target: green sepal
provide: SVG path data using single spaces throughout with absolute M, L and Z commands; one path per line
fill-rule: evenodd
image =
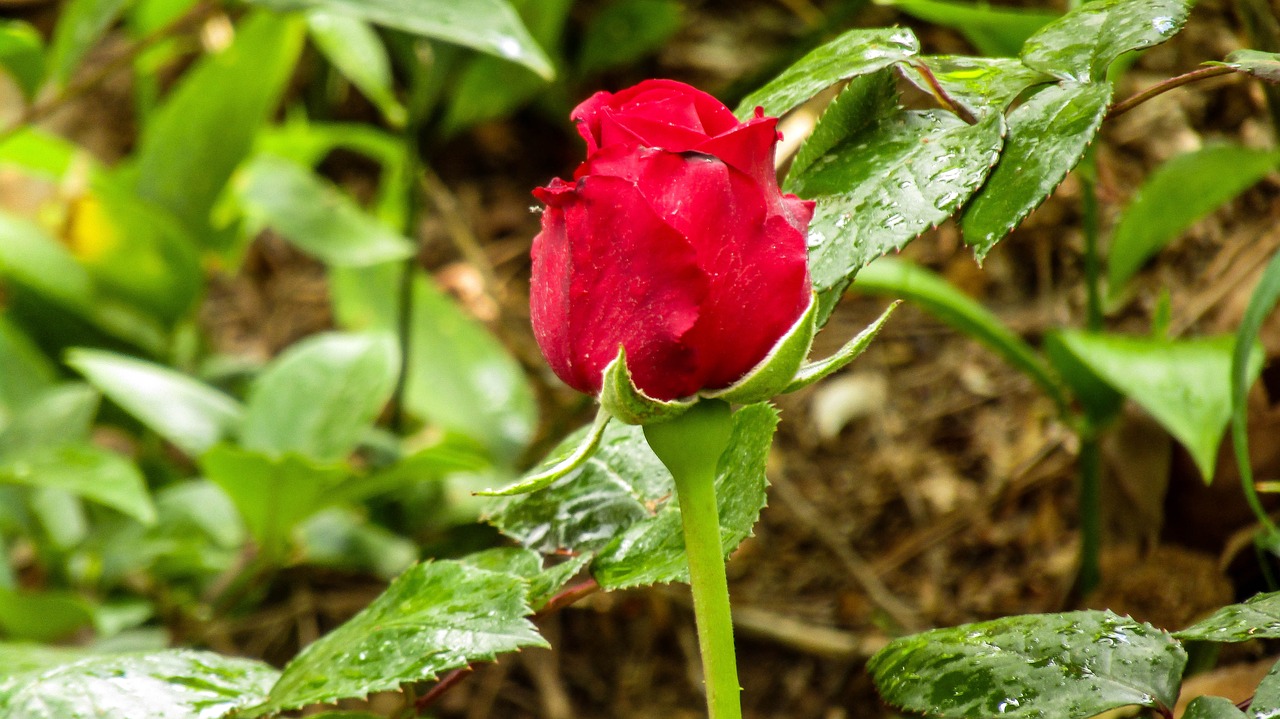
M 806 364 L 800 368 L 790 383 L 781 392 L 790 393 L 808 386 L 843 368 L 864 351 L 879 332 L 897 307 L 901 304 L 901 299 L 891 304 L 878 319 L 857 335 L 831 356 L 823 360 Z
M 625 424 L 642 425 L 673 419 L 688 410 L 696 401 L 696 397 L 683 400 L 664 401 L 650 397 L 636 386 L 626 365 L 625 349 L 620 346 L 617 357 L 604 369 L 603 383 L 599 398 L 602 409 Z
M 814 293 L 805 312 L 778 342 L 766 357 L 737 382 L 723 389 L 709 392 L 701 392 L 702 396 L 740 404 L 751 404 L 769 400 L 786 390 L 803 366 L 811 347 L 817 327 L 818 301 Z
M 568 455 L 554 456 L 549 458 L 541 465 L 523 476 L 519 482 L 501 489 L 488 489 L 475 492 L 478 496 L 509 496 L 533 492 L 544 488 L 578 468 L 593 455 L 599 445 L 605 429 L 611 417 L 610 413 L 602 407 L 598 412 L 592 425 L 577 446 Z

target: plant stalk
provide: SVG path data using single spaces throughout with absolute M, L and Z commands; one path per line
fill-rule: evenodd
M 717 400 L 703 400 L 681 416 L 667 422 L 645 426 L 645 435 L 654 451 L 672 473 L 681 511 L 697 630 L 707 694 L 707 700 L 710 719 L 741 719 L 741 704 L 731 612 L 715 487 L 718 461 L 728 443 L 731 430 L 731 416 L 728 404 Z

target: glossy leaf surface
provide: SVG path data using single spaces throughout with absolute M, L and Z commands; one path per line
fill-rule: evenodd
M 901 708 L 947 718 L 982 719 L 993 716 L 1029 719 L 1052 717 L 1083 719 L 1110 709 L 1132 705 L 1171 709 L 1176 700 L 1187 653 L 1170 635 L 1151 626 L 1107 612 L 1085 611 L 1059 614 L 1015 616 L 988 622 L 929 631 L 895 640 L 869 660 L 868 668 L 885 700 Z
M 475 662 L 492 660 L 500 653 L 513 651 L 525 646 L 547 646 L 527 617 L 530 613 L 524 581 L 511 573 L 490 571 L 450 560 L 415 565 L 395 580 L 386 591 L 352 619 L 304 649 L 285 669 L 263 710 L 277 711 L 347 698 L 361 698 L 373 692 L 395 690 L 403 684 L 432 680 L 442 673 Z
M 0 646 L 0 665 L 18 668 L 18 672 L 0 672 L 0 719 L 133 719 L 217 719 L 261 700 L 279 672 L 260 662 L 222 656 L 211 652 L 184 650 L 94 655 L 85 653 L 59 652 L 12 644 Z
M 966 208 L 961 225 L 965 242 L 973 247 L 980 261 L 994 245 L 1011 231 L 1050 195 L 1082 157 L 1099 128 L 1106 113 L 1111 94 L 1109 84 L 1069 84 L 1047 87 L 1013 111 L 1008 118 L 1008 135 L 1000 160 L 981 191 Z
M 968 125 L 949 112 L 938 111 L 894 113 L 821 157 L 802 173 L 787 179 L 788 190 L 818 203 L 809 231 L 810 272 L 823 309 L 819 319 L 825 318 L 853 275 L 874 259 L 903 245 L 949 217 L 978 189 L 997 160 L 1002 145 L 1003 117 L 996 114 L 975 125 Z
M 1226 642 L 1232 643 L 1260 639 L 1280 638 L 1280 592 L 1258 594 L 1242 603 L 1226 606 L 1188 628 L 1174 633 L 1180 640 Z
M 762 107 L 766 115 L 777 117 L 796 107 L 824 89 L 840 81 L 886 68 L 917 53 L 919 49 L 918 41 L 910 30 L 899 28 L 851 30 L 814 50 L 787 69 L 776 78 L 743 99 L 734 112 L 743 119 L 751 116 L 757 106 Z
M 1124 53 L 1160 44 L 1177 33 L 1186 21 L 1191 5 L 1190 0 L 1094 0 L 1083 4 L 1047 26 L 1027 40 L 1020 57 L 1028 66 L 1059 78 L 1081 82 L 1101 81 L 1113 61 Z
M 949 0 L 877 0 L 877 4 L 888 5 L 919 19 L 935 24 L 956 29 L 984 55 L 997 57 L 1017 55 L 1025 41 L 1045 25 L 1059 17 L 1059 13 L 1015 7 L 1000 7 L 968 2 L 956 2 Z
M 1280 83 L 1280 53 L 1274 53 L 1248 49 L 1240 49 L 1228 54 L 1223 63 L 1211 63 L 1224 65 L 1253 76 L 1265 81 L 1275 83 Z
M 1247 715 L 1239 709 L 1234 702 L 1223 697 L 1205 695 L 1197 697 L 1190 702 L 1182 715 L 1183 719 L 1244 719 Z
M 993 58 L 957 56 L 922 56 L 911 61 L 902 70 L 904 76 L 923 91 L 932 94 L 936 93 L 916 65 L 921 65 L 931 73 L 948 98 L 966 109 L 976 117 L 983 117 L 993 113 L 1000 113 L 1028 87 L 1051 80 L 1048 76 L 1030 68 L 1014 58 L 997 57 Z

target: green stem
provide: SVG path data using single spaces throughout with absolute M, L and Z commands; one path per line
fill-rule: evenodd
M 1091 429 L 1082 435 L 1079 462 L 1080 475 L 1079 504 L 1081 535 L 1081 558 L 1077 584 L 1078 596 L 1084 597 L 1097 587 L 1101 580 L 1100 559 L 1101 533 L 1101 447 L 1095 434 Z
M 729 441 L 732 420 L 728 404 L 718 400 L 703 400 L 681 416 L 667 422 L 644 426 L 645 435 L 651 447 L 673 475 L 683 523 L 697 631 L 701 653 L 710 719 L 741 719 L 741 706 L 731 612 L 715 487 L 718 461 Z

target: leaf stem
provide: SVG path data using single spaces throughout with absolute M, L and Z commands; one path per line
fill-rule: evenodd
M 969 125 L 977 124 L 978 120 L 968 109 L 954 99 L 947 93 L 929 67 L 922 62 L 916 61 L 908 64 L 920 74 L 929 86 L 935 98 Z
M 1234 68 L 1223 66 L 1211 66 L 1201 68 L 1160 82 L 1112 106 L 1106 115 L 1106 119 L 1112 119 L 1157 96 L 1178 87 L 1209 78 L 1230 74 L 1236 72 Z
M 710 719 L 742 719 L 732 620 L 715 486 L 718 462 L 729 441 L 732 420 L 728 404 L 718 400 L 703 400 L 675 419 L 645 426 L 644 431 L 651 448 L 673 475 L 683 525 L 697 631 L 701 653 Z

